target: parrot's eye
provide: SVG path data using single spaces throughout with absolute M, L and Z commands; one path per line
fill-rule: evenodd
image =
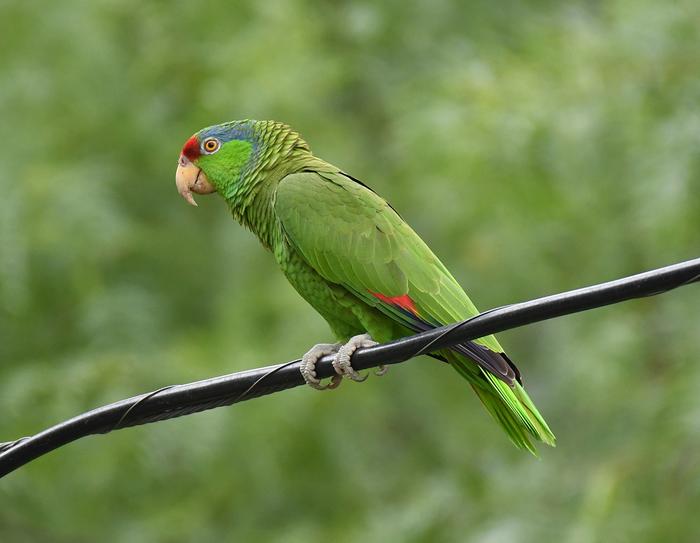
M 220 146 L 220 142 L 215 138 L 207 138 L 202 144 L 204 151 L 210 154 L 216 152 Z

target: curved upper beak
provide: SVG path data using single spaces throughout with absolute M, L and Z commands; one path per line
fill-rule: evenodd
M 186 201 L 193 206 L 197 206 L 192 193 L 203 194 L 215 193 L 216 189 L 210 182 L 204 172 L 183 155 L 181 155 L 178 162 L 178 167 L 176 173 L 176 185 L 179 192 Z

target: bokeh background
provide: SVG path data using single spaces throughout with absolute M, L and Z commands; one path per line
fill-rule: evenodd
M 232 221 L 219 198 L 199 198 L 199 209 L 187 207 L 173 187 L 176 161 L 183 140 L 203 126 L 241 117 L 285 120 L 303 134 L 317 154 L 341 166 L 388 198 L 442 258 L 482 309 L 591 284 L 694 257 L 700 252 L 700 3 L 617 0 L 609 2 L 327 2 L 8 1 L 0 4 L 0 441 L 25 435 L 96 406 L 159 387 L 295 358 L 316 342 L 331 339 L 325 323 L 295 293 L 254 238 Z M 302 388 L 238 406 L 83 440 L 41 459 L 0 481 L 0 540 L 4 542 L 449 541 L 483 542 L 698 541 L 700 530 L 700 289 L 687 289 L 500 334 L 502 341 L 521 368 L 531 394 L 558 436 L 558 448 L 541 450 L 540 460 L 514 449 L 455 372 L 427 358 L 393 367 L 387 377 L 321 394 Z

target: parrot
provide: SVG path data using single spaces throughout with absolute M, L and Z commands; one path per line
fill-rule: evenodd
M 474 317 L 480 312 L 439 258 L 388 202 L 360 180 L 316 156 L 301 135 L 285 123 L 269 120 L 238 120 L 203 128 L 186 140 L 181 151 L 176 172 L 176 188 L 189 205 L 197 205 L 193 195 L 220 194 L 235 220 L 253 233 L 271 254 L 294 289 L 326 320 L 338 343 L 317 344 L 303 356 L 300 369 L 305 382 L 315 389 L 336 388 L 344 377 L 357 382 L 366 379 L 352 368 L 351 357 L 355 350 Z M 449 363 L 470 385 L 487 410 L 517 447 L 537 454 L 533 440 L 555 447 L 555 437 L 524 389 L 519 371 L 492 334 L 429 354 Z M 337 375 L 325 386 L 316 377 L 315 364 L 323 355 L 334 355 L 333 366 Z

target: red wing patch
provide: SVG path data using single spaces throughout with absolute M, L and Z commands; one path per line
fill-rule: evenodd
M 368 292 L 383 302 L 400 308 L 405 310 L 418 317 L 419 313 L 413 300 L 406 294 L 390 297 L 377 292 L 370 291 Z

